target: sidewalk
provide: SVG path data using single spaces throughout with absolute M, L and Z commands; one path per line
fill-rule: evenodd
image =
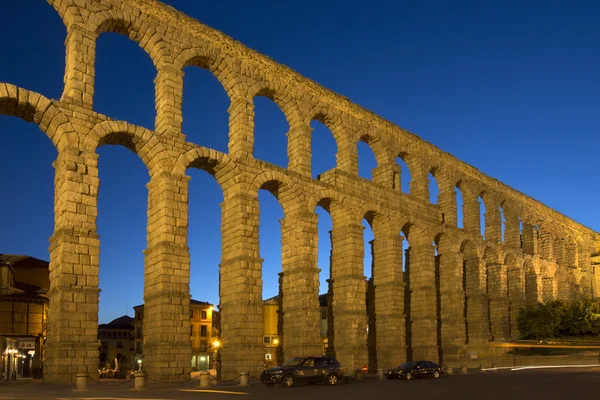
M 259 381 L 251 378 L 249 387 L 239 387 L 239 379 L 234 381 L 218 381 L 211 379 L 211 387 L 207 390 L 199 390 L 199 379 L 191 379 L 185 382 L 169 383 L 163 383 L 146 380 L 143 390 L 134 390 L 133 380 L 122 380 L 112 379 L 96 382 L 89 380 L 86 391 L 75 391 L 75 384 L 65 385 L 55 385 L 45 384 L 38 380 L 31 379 L 12 381 L 0 381 L 0 400 L 51 399 L 72 399 L 89 398 L 104 399 L 108 398 L 137 399 L 168 399 L 185 398 L 198 395 L 203 392 L 209 393 L 232 392 L 239 394 L 244 394 L 246 389 L 262 387 Z

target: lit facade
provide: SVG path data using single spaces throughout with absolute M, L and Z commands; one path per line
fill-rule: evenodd
M 98 330 L 98 338 L 100 342 L 100 348 L 99 369 L 106 369 L 114 371 L 118 369 L 119 371 L 118 375 L 123 375 L 125 372 L 136 368 L 136 363 L 134 343 L 134 318 L 125 315 L 114 320 L 107 324 L 100 324 Z
M 27 256 L 0 254 L 0 379 L 15 379 L 19 377 L 41 377 L 48 308 L 48 299 L 49 277 L 48 262 Z
M 191 361 L 192 371 L 207 370 L 213 368 L 215 348 L 213 347 L 214 337 L 218 336 L 215 328 L 213 324 L 218 313 L 214 310 L 214 306 L 207 302 L 198 301 L 192 299 L 190 302 L 190 339 L 192 351 L 192 357 Z M 139 361 L 143 362 L 143 329 L 144 305 L 139 305 L 134 308 L 135 315 L 133 321 L 133 344 L 136 362 Z

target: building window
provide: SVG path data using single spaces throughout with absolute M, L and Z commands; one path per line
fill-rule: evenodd
M 201 341 L 200 344 L 200 352 L 206 352 L 207 350 L 207 341 Z
M 142 328 L 137 328 L 137 338 L 142 338 Z
M 122 349 L 123 347 L 123 343 L 121 342 L 117 342 L 117 348 L 118 348 Z
M 138 353 L 142 353 L 142 343 L 137 342 L 139 343 L 137 343 L 137 348 L 136 352 Z
M 267 344 L 271 343 L 271 337 L 269 336 L 264 336 L 263 340 L 265 344 Z
M 202 325 L 201 328 L 200 336 L 202 337 L 206 337 L 207 335 L 207 327 L 206 325 Z
M 194 317 L 194 311 L 192 310 L 190 310 L 190 318 L 193 319 Z
M 321 319 L 325 320 L 326 318 L 327 320 L 327 311 L 325 310 L 324 309 L 321 313 Z
M 272 355 L 270 353 L 266 353 L 268 354 L 265 354 L 265 360 L 270 361 L 272 359 Z
M 207 311 L 201 311 L 201 318 L 202 320 L 206 320 L 207 318 Z

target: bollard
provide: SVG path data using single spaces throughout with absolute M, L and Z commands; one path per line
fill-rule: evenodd
M 449 366 L 445 368 L 445 370 L 446 374 L 451 375 L 453 375 L 454 371 L 453 373 L 453 367 Z
M 75 391 L 85 391 L 87 390 L 87 386 L 88 374 L 76 374 L 76 386 Z
M 354 378 L 355 382 L 358 382 L 362 380 L 362 373 L 360 369 L 356 369 L 355 371 Z
M 378 373 L 378 378 L 379 380 L 383 380 L 384 378 L 384 370 L 382 369 L 378 369 L 377 375 Z
M 468 373 L 468 368 L 466 366 L 462 366 L 461 369 L 461 373 L 466 374 Z
M 139 371 L 135 373 L 134 378 L 134 390 L 140 390 L 144 389 L 145 381 L 145 374 Z
M 199 388 L 209 388 L 209 383 L 210 375 L 209 371 L 200 371 L 200 379 Z
M 238 386 L 249 386 L 249 372 L 242 372 L 240 375 L 240 385 Z

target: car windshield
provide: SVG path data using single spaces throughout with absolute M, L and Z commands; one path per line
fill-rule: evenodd
M 307 358 L 294 358 L 287 361 L 282 365 L 285 366 L 297 366 L 302 364 L 306 359 Z
M 414 367 L 415 363 L 413 362 L 406 362 L 402 364 L 397 368 L 401 369 L 405 369 Z

